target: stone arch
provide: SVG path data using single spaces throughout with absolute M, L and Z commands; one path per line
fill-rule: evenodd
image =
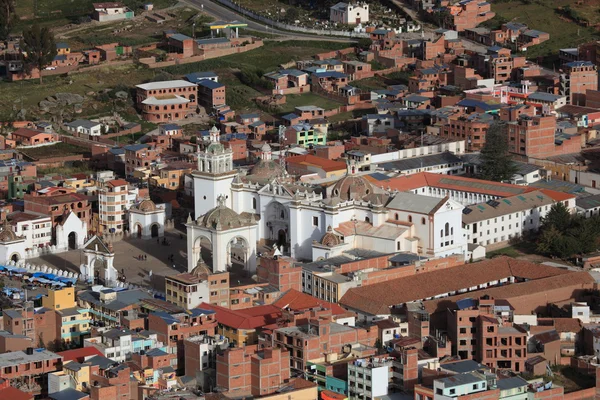
M 151 237 L 154 238 L 159 237 L 160 231 L 160 225 L 157 223 L 153 223 L 150 228 L 151 233 Z
M 252 250 L 250 248 L 250 244 L 244 236 L 240 235 L 236 235 L 230 239 L 227 243 L 227 264 L 231 269 L 232 271 L 236 270 L 244 273 L 248 270 L 248 258 L 252 255 L 248 253 Z
M 289 228 L 290 224 L 290 213 L 287 206 L 275 200 L 267 205 L 265 212 L 266 217 L 264 218 L 266 226 L 265 230 L 266 234 L 265 237 L 269 239 L 273 243 L 277 243 L 282 252 L 289 244 L 290 240 Z M 281 238 L 280 233 L 282 230 L 285 234 L 285 243 L 279 243 Z
M 140 223 L 136 223 L 134 226 L 132 234 L 133 232 L 139 238 L 141 238 L 143 233 L 143 228 L 141 224 Z
M 21 259 L 21 255 L 17 252 L 13 252 L 15 253 L 12 253 L 9 259 L 9 260 L 14 262 L 16 263 Z
M 73 231 L 71 231 L 68 235 L 68 247 L 70 250 L 74 250 L 78 248 L 78 236 L 77 232 Z
M 198 235 L 194 240 L 192 249 L 192 253 L 193 265 L 197 265 L 201 258 L 208 266 L 212 267 L 213 263 L 213 251 L 214 253 L 213 244 L 211 238 L 205 235 Z

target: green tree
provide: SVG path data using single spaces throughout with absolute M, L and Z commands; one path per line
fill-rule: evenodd
M 481 178 L 486 180 L 499 181 L 503 181 L 509 179 L 516 173 L 517 169 L 508 152 L 508 141 L 505 132 L 505 124 L 497 122 L 490 125 L 485 138 L 486 142 L 481 151 Z
M 369 38 L 360 38 L 357 44 L 357 47 L 363 50 L 368 50 L 372 44 L 374 42 Z
M 546 216 L 542 218 L 541 222 L 544 230 L 554 228 L 561 233 L 566 233 L 571 228 L 572 224 L 572 217 L 567 208 L 562 202 L 558 202 L 553 204 L 550 209 Z
M 23 32 L 23 38 L 20 45 L 22 50 L 25 55 L 25 63 L 31 68 L 35 68 L 39 69 L 40 75 L 39 80 L 42 84 L 42 72 L 44 68 L 52 62 L 57 53 L 54 36 L 47 26 L 42 28 L 39 24 L 35 24 L 31 27 Z
M 17 19 L 17 16 L 15 12 L 14 0 L 0 0 L 0 40 L 6 40 L 8 37 L 14 24 Z

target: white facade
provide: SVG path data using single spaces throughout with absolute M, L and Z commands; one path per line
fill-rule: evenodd
M 71 132 L 83 134 L 91 136 L 99 136 L 102 134 L 103 124 L 99 122 L 90 121 L 86 120 L 78 120 L 71 123 L 65 124 L 65 127 Z
M 349 399 L 374 399 L 388 394 L 388 388 L 391 378 L 391 374 L 392 360 L 374 358 L 372 361 L 364 360 L 357 360 L 348 364 L 348 385 Z
M 135 333 L 130 331 L 126 331 L 119 335 L 111 336 L 103 336 L 84 339 L 84 347 L 93 347 L 100 351 L 104 357 L 108 358 L 116 362 L 125 362 L 131 354 L 140 352 L 138 350 L 149 350 L 164 347 L 163 343 L 159 341 L 156 333 L 151 333 L 146 337 L 139 336 Z M 113 333 L 113 330 L 107 333 Z
M 346 24 L 353 25 L 365 23 L 369 21 L 369 5 L 365 3 L 357 3 L 353 4 L 343 3 L 338 3 L 330 8 L 330 21 L 334 23 Z
M 477 205 L 469 207 L 473 211 L 463 217 L 464 232 L 468 243 L 486 246 L 508 242 L 512 239 L 520 237 L 524 234 L 530 232 L 535 232 L 540 228 L 542 220 L 551 209 L 554 201 L 547 197 L 541 196 L 540 200 L 536 194 L 541 192 L 534 192 L 533 196 L 526 194 L 515 197 L 520 198 L 527 198 L 531 197 L 538 198 L 538 204 L 532 202 L 528 204 L 526 209 L 522 210 L 510 210 L 505 213 L 499 213 L 488 218 L 478 218 L 477 213 L 480 211 Z M 570 212 L 574 212 L 575 208 L 575 198 L 563 201 Z M 506 199 L 496 200 L 502 207 L 505 200 L 514 203 L 517 199 L 511 197 Z M 489 209 L 490 205 L 486 203 L 482 206 Z
M 371 155 L 371 163 L 376 164 L 412 158 L 429 155 L 438 154 L 448 151 L 456 155 L 460 155 L 465 153 L 465 140 L 459 140 L 461 141 L 450 142 L 432 145 L 400 150 L 397 151 L 380 154 Z
M 12 221 L 13 230 L 17 236 L 25 238 L 25 248 L 30 249 L 52 245 L 52 227 L 51 218 L 47 216 L 41 215 L 37 216 L 33 215 L 28 220 L 20 219 L 16 222 Z
M 165 228 L 166 214 L 164 205 L 157 205 L 149 199 L 146 199 L 136 206 L 130 208 L 128 213 L 129 227 L 132 234 L 142 238 L 143 239 L 150 239 L 156 237 L 163 237 Z
M 73 234 L 75 238 L 74 242 L 76 248 L 83 246 L 88 234 L 87 223 L 78 218 L 76 214 L 72 212 L 70 212 L 67 218 L 60 224 L 56 226 L 56 243 L 57 249 L 62 250 L 69 249 L 69 236 Z
M 210 144 L 204 152 L 198 153 L 198 170 L 193 172 L 194 186 L 195 216 L 193 217 L 198 218 L 217 206 L 217 198 L 223 194 L 226 206 L 231 208 L 232 203 L 231 196 L 231 184 L 234 178 L 237 173 L 233 169 L 233 155 L 231 149 L 225 149 L 220 142 L 220 132 L 214 125 L 210 132 Z

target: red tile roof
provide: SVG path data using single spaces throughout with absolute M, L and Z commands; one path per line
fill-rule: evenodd
M 123 179 L 113 179 L 115 180 L 108 181 L 107 184 L 109 186 L 116 187 L 121 186 L 125 186 L 129 183 Z
M 328 302 L 298 291 L 294 289 L 290 289 L 279 297 L 272 305 L 280 309 L 286 306 L 287 309 L 294 311 L 301 311 L 311 309 L 319 306 L 331 310 L 333 316 L 345 314 L 348 312 L 335 303 Z
M 201 303 L 197 308 L 212 310 L 216 312 L 216 318 L 218 323 L 232 328 L 249 330 L 259 328 L 274 323 L 281 315 L 281 309 L 272 305 L 258 306 L 240 310 L 232 310 L 222 307 L 205 303 Z
M 11 386 L 0 390 L 0 399 L 23 400 L 31 400 L 35 398 L 32 394 L 24 392 L 14 387 Z
M 588 272 L 571 272 L 562 270 L 565 274 L 530 280 L 530 281 L 485 289 L 479 291 L 475 293 L 467 293 L 423 302 L 423 306 L 427 312 L 432 313 L 439 311 L 444 311 L 451 307 L 457 301 L 461 299 L 487 295 L 492 298 L 499 299 L 506 299 L 509 301 L 514 298 L 531 295 L 537 293 L 548 293 L 568 287 L 578 286 L 582 289 L 590 287 L 594 284 L 595 280 Z M 528 304 L 521 302 L 521 307 L 515 307 L 515 313 L 523 314 L 533 312 L 540 304 Z
M 502 197 L 506 197 L 529 192 L 537 189 L 536 188 L 470 178 L 458 176 L 451 176 L 425 172 L 383 180 L 378 180 L 370 176 L 366 176 L 372 183 L 385 189 L 389 188 L 401 191 L 408 191 L 424 187 L 434 187 L 444 189 L 461 191 L 485 194 Z
M 323 170 L 328 172 L 342 170 L 346 170 L 346 164 L 345 162 L 330 160 L 325 158 L 307 154 L 306 155 L 294 156 L 286 158 L 286 164 L 297 164 L 302 165 L 315 166 L 319 167 Z
M 86 357 L 94 356 L 98 355 L 101 356 L 103 355 L 100 351 L 93 347 L 85 347 L 83 348 L 68 350 L 61 352 L 56 353 L 63 357 L 63 363 L 69 361 L 76 361 L 81 363 L 84 362 Z
M 45 134 L 47 133 L 24 128 L 20 128 L 12 133 L 13 136 L 16 136 L 26 138 L 32 138 L 41 134 Z
M 428 272 L 366 286 L 349 289 L 340 300 L 340 304 L 351 309 L 374 315 L 383 315 L 390 314 L 389 308 L 392 306 L 425 299 L 494 281 L 498 281 L 505 278 L 516 277 L 531 280 L 552 276 L 568 274 L 569 272 L 561 269 L 506 257 L 498 257 L 493 259 L 459 266 L 443 270 Z M 504 298 L 498 295 L 493 298 Z

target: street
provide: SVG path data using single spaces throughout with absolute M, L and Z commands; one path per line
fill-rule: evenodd
M 214 17 L 215 19 L 228 22 L 236 20 L 247 24 L 249 29 L 260 32 L 277 35 L 281 35 L 288 39 L 301 39 L 320 40 L 340 42 L 354 42 L 357 40 L 350 38 L 343 38 L 328 36 L 315 35 L 284 31 L 272 27 L 267 25 L 250 20 L 242 15 L 231 10 L 212 1 L 206 0 L 184 0 L 185 3 Z

